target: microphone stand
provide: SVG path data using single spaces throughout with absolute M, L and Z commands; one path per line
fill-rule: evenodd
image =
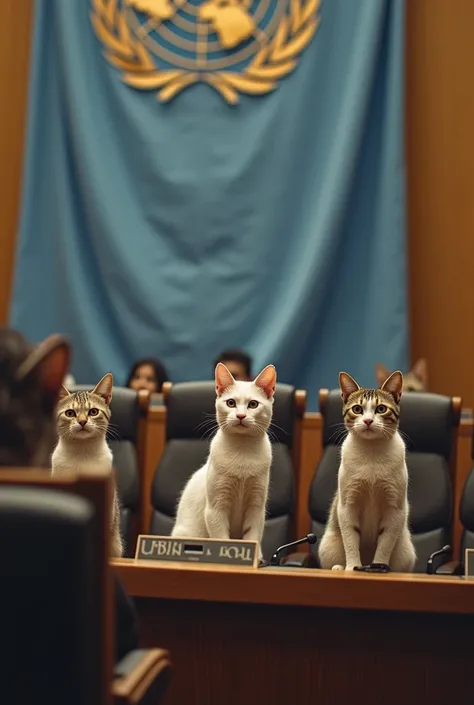
M 434 567 L 433 563 L 435 558 L 439 556 L 447 554 L 448 555 L 452 555 L 452 548 L 450 545 L 446 545 L 438 550 L 432 553 L 429 558 L 427 564 L 427 574 L 432 575 L 434 574 Z
M 270 561 L 270 565 L 275 566 L 279 566 L 280 554 L 287 549 L 304 543 L 314 544 L 317 542 L 317 538 L 314 533 L 309 533 L 304 537 L 299 539 L 293 542 L 280 546 L 275 552 L 272 556 Z

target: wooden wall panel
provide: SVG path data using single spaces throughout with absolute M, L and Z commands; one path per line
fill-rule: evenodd
M 412 357 L 426 356 L 429 362 L 430 388 L 441 393 L 462 395 L 466 407 L 474 408 L 474 90 L 473 81 L 474 59 L 474 1 L 468 0 L 407 0 L 407 134 L 410 290 Z
M 0 324 L 7 319 L 13 266 L 15 242 L 19 209 L 27 92 L 30 37 L 33 11 L 33 0 L 1 0 L 0 5 L 0 187 Z

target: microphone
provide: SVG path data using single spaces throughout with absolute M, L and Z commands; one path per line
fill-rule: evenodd
M 314 544 L 317 542 L 317 538 L 314 533 L 309 533 L 304 537 L 299 539 L 293 542 L 280 546 L 275 552 L 272 556 L 270 561 L 270 565 L 275 566 L 279 566 L 279 557 L 282 552 L 287 549 L 294 546 L 305 543 Z
M 427 574 L 432 575 L 434 574 L 434 569 L 433 562 L 436 557 L 446 554 L 450 555 L 452 552 L 452 548 L 450 545 L 446 545 L 438 550 L 432 553 L 429 558 L 427 564 Z

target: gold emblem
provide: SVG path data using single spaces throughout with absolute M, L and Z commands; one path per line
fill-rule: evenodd
M 92 0 L 91 19 L 95 32 L 104 46 L 106 59 L 122 73 L 122 79 L 127 85 L 140 90 L 156 90 L 159 101 L 168 102 L 185 88 L 200 81 L 207 83 L 220 93 L 229 104 L 239 103 L 239 93 L 258 95 L 269 93 L 276 88 L 277 82 L 295 69 L 299 56 L 312 39 L 319 25 L 321 0 Z

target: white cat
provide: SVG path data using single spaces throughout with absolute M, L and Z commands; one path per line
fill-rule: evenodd
M 57 425 L 59 440 L 52 455 L 52 474 L 60 476 L 78 472 L 93 473 L 98 469 L 113 472 L 113 456 L 106 439 L 107 430 L 110 419 L 110 402 L 112 397 L 113 375 L 108 373 L 100 381 L 92 391 L 78 391 L 71 394 L 64 386 L 57 409 Z M 123 543 L 120 531 L 120 508 L 117 490 L 114 485 L 114 492 L 111 519 L 112 546 L 111 551 L 112 556 L 119 557 L 123 555 Z
M 395 371 L 385 380 L 380 389 L 362 389 L 349 374 L 341 372 L 339 378 L 343 401 L 343 419 L 349 432 L 342 445 L 337 492 L 332 503 L 328 522 L 319 547 L 319 560 L 322 568 L 352 570 L 356 567 L 373 563 L 382 563 L 390 566 L 391 570 L 398 572 L 411 572 L 415 566 L 416 556 L 408 526 L 409 508 L 407 498 L 408 475 L 405 457 L 405 445 L 398 431 L 400 409 L 399 404 L 403 386 L 402 372 Z
M 277 370 L 271 365 L 266 367 L 253 382 L 235 380 L 224 364 L 219 363 L 215 369 L 216 392 L 216 415 L 219 428 L 211 443 L 207 463 L 191 476 L 181 496 L 172 535 L 178 537 L 257 540 L 260 547 L 260 559 L 262 562 L 261 543 L 263 534 L 272 455 L 272 450 L 267 431 L 271 422 Z

